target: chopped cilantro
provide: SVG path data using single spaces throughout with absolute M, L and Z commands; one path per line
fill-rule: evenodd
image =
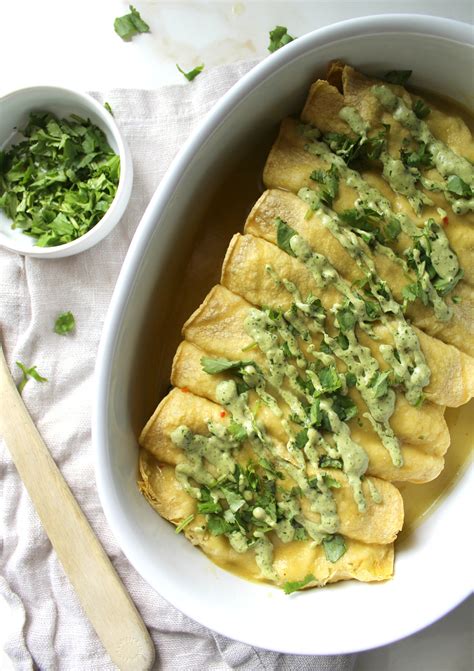
M 453 295 L 455 296 L 452 296 L 452 302 L 456 304 L 458 304 L 462 302 L 462 297 L 457 295 Z
M 357 317 L 351 309 L 347 308 L 343 308 L 336 313 L 336 318 L 338 325 L 342 332 L 346 332 L 352 330 L 357 322 Z
M 197 509 L 199 513 L 204 514 L 221 513 L 222 509 L 221 505 L 212 498 L 210 491 L 207 487 L 202 487 L 200 491 L 200 497 L 199 501 L 197 505 Z
M 342 461 L 339 459 L 332 458 L 328 456 L 324 455 L 320 457 L 319 464 L 320 468 L 330 468 L 342 470 Z
M 178 534 L 187 526 L 192 522 L 195 516 L 194 514 L 190 514 L 190 515 L 181 521 L 177 526 L 174 533 Z
M 355 374 L 350 372 L 347 372 L 346 375 L 346 383 L 348 387 L 353 387 L 356 385 L 357 379 Z
M 381 310 L 379 304 L 365 299 L 364 304 L 366 315 L 369 320 L 374 320 L 378 318 L 381 314 Z
M 322 543 L 327 560 L 333 563 L 337 562 L 345 553 L 347 549 L 345 543 L 343 536 L 339 534 L 335 534 L 325 538 Z
M 136 34 L 145 33 L 150 31 L 149 25 L 142 19 L 139 12 L 131 5 L 129 5 L 130 13 L 115 19 L 114 24 L 114 31 L 125 41 L 130 41 Z
M 430 114 L 431 110 L 422 99 L 417 99 L 413 104 L 412 109 L 416 116 L 420 119 L 424 119 Z
M 460 269 L 457 274 L 452 277 L 451 279 L 447 278 L 441 278 L 439 277 L 433 281 L 433 285 L 438 293 L 442 296 L 447 295 L 457 284 L 464 274 L 464 270 Z
M 401 230 L 401 226 L 398 220 L 393 216 L 386 222 L 378 212 L 370 208 L 364 207 L 362 208 L 353 208 L 342 211 L 338 214 L 339 218 L 343 224 L 352 228 L 358 234 L 362 236 L 362 231 L 371 234 L 375 240 L 382 244 L 396 240 Z M 369 239 L 368 244 L 371 244 Z
M 20 132 L 25 138 L 6 151 L 0 164 L 0 206 L 13 221 L 12 228 L 22 229 L 25 234 L 37 238 L 36 245 L 41 247 L 61 245 L 81 237 L 97 224 L 111 205 L 117 189 L 120 171 L 120 159 L 110 147 L 103 132 L 89 120 L 73 115 L 66 119 L 59 119 L 49 112 L 33 112 L 28 123 Z
M 295 254 L 292 249 L 290 243 L 291 238 L 297 235 L 296 231 L 285 223 L 282 219 L 278 217 L 275 221 L 277 228 L 277 243 L 280 248 L 288 254 L 295 257 Z
M 21 369 L 22 373 L 22 378 L 17 387 L 19 393 L 21 394 L 26 384 L 31 377 L 38 382 L 46 382 L 48 378 L 41 376 L 37 370 L 36 365 L 29 368 L 22 363 L 18 361 L 16 361 L 17 366 Z
M 363 146 L 364 152 L 367 158 L 371 160 L 375 160 L 379 159 L 382 152 L 385 148 L 388 130 L 390 129 L 390 125 L 384 124 L 385 128 L 381 130 L 375 135 L 368 138 L 366 142 Z
M 75 320 L 74 315 L 69 311 L 59 315 L 55 322 L 54 330 L 57 334 L 61 335 L 65 335 L 70 332 L 75 328 Z
M 336 413 L 341 421 L 346 422 L 348 421 L 357 415 L 357 407 L 349 396 L 345 396 L 341 394 L 336 394 L 333 398 L 332 408 Z
M 400 156 L 402 161 L 405 166 L 409 168 L 429 168 L 433 167 L 433 162 L 431 154 L 427 149 L 427 144 L 421 141 L 416 149 L 411 151 L 401 149 Z
M 247 437 L 247 433 L 244 427 L 240 424 L 234 420 L 232 420 L 227 429 L 232 438 L 238 442 L 244 441 Z
M 320 399 L 316 398 L 312 403 L 310 409 L 309 417 L 312 425 L 318 427 L 322 424 L 322 412 L 320 408 Z
M 295 530 L 295 537 L 294 535 L 295 540 L 302 541 L 307 540 L 308 536 L 306 531 L 304 527 L 296 523 Z
M 388 391 L 389 387 L 389 380 L 390 372 L 388 371 L 381 372 L 377 370 L 374 374 L 368 384 L 368 387 L 372 389 L 376 399 L 380 398 L 386 395 Z
M 185 72 L 177 63 L 176 66 L 180 73 L 189 81 L 193 81 L 203 70 L 205 66 L 202 64 L 187 72 Z
M 417 282 L 409 284 L 403 287 L 402 291 L 402 295 L 404 299 L 405 303 L 412 302 L 418 299 L 422 300 L 423 304 L 426 305 L 428 304 L 428 296 L 426 292 L 421 285 L 421 283 L 417 281 Z
M 449 192 L 453 193 L 462 197 L 471 197 L 473 193 L 472 188 L 463 180 L 459 177 L 455 175 L 451 175 L 447 180 L 446 187 Z
M 367 138 L 360 136 L 352 137 L 341 133 L 331 132 L 324 134 L 323 139 L 329 146 L 331 150 L 343 159 L 348 166 L 357 159 L 366 159 L 375 160 L 379 158 L 385 147 L 387 133 L 390 126 L 385 124 L 385 129 L 379 131 L 376 135 Z
M 107 101 L 105 102 L 104 103 L 104 107 L 113 117 L 114 115 L 112 109 L 109 103 Z
M 311 173 L 310 178 L 315 181 L 323 185 L 324 188 L 320 190 L 319 195 L 321 202 L 331 208 L 334 199 L 337 197 L 339 190 L 339 173 L 337 168 L 332 164 L 328 171 L 320 170 L 316 170 Z
M 330 365 L 319 370 L 318 373 L 318 377 L 320 381 L 323 388 L 323 392 L 328 393 L 335 391 L 341 387 L 342 385 L 340 378 L 334 366 Z
M 401 226 L 399 221 L 395 217 L 391 217 L 385 228 L 385 234 L 389 242 L 395 241 L 398 237 L 398 236 L 401 231 Z
M 329 146 L 332 151 L 343 158 L 347 165 L 351 164 L 359 154 L 361 147 L 361 137 L 352 138 L 344 134 L 334 132 L 330 132 L 323 135 L 323 139 Z
M 324 482 L 328 488 L 335 488 L 337 489 L 341 488 L 341 483 L 337 480 L 328 474 L 323 474 L 323 478 Z
M 408 80 L 411 76 L 413 71 L 411 70 L 393 70 L 386 73 L 383 77 L 384 80 L 389 83 L 404 86 Z
M 295 440 L 295 446 L 299 449 L 303 449 L 305 446 L 307 442 L 308 438 L 308 433 L 306 429 L 303 429 L 296 435 Z
M 312 582 L 317 581 L 313 574 L 308 574 L 303 580 L 297 581 L 290 581 L 286 582 L 283 586 L 284 592 L 287 595 L 291 594 L 302 589 Z
M 422 392 L 414 404 L 414 407 L 421 407 L 423 404 L 426 397 L 425 396 Z
M 269 32 L 270 42 L 268 47 L 268 51 L 272 53 L 289 43 L 293 41 L 295 38 L 289 34 L 287 28 L 283 26 L 277 26 Z
M 230 531 L 230 527 L 224 518 L 214 514 L 210 514 L 207 520 L 207 526 L 211 534 L 215 536 L 223 535 Z
M 229 370 L 236 370 L 250 364 L 254 364 L 254 361 L 243 361 L 239 360 L 233 361 L 223 358 L 214 358 L 203 356 L 200 360 L 203 371 L 212 375 L 220 373 Z

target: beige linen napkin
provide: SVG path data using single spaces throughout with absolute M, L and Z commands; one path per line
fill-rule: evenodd
M 287 670 L 351 671 L 355 657 L 311 657 L 280 655 L 238 643 L 216 634 L 184 616 L 149 587 L 126 560 L 107 526 L 96 492 L 91 451 L 91 401 L 94 389 L 93 370 L 102 326 L 113 288 L 133 233 L 148 202 L 180 146 L 211 107 L 254 64 L 240 63 L 205 72 L 190 85 L 163 88 L 157 91 L 113 90 L 94 95 L 102 102 L 108 101 L 132 151 L 135 174 L 133 193 L 125 216 L 113 233 L 93 249 L 65 260 L 32 260 L 0 249 L 0 333 L 11 370 L 19 376 L 15 361 L 35 366 L 48 382 L 28 381 L 23 394 L 27 407 L 67 481 L 117 569 L 145 621 L 155 643 L 157 655 L 156 669 L 190 671 L 237 669 L 248 670 Z M 3 443 L 0 447 L 0 531 L 1 535 L 0 592 L 12 608 L 12 634 L 5 647 L 16 669 L 101 670 L 114 668 L 81 610 L 74 593 L 59 564 Z M 77 320 L 76 332 L 61 337 L 52 331 L 57 314 L 71 309 Z

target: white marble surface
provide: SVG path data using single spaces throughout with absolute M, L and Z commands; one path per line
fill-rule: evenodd
M 471 0 L 364 0 L 355 0 L 208 2 L 137 0 L 135 4 L 151 27 L 151 33 L 124 44 L 113 31 L 113 19 L 127 11 L 128 2 L 120 0 L 12 0 L 0 0 L 0 25 L 3 29 L 0 44 L 0 95 L 24 86 L 48 83 L 86 90 L 113 87 L 154 88 L 163 84 L 188 84 L 175 68 L 178 62 L 186 71 L 203 62 L 208 67 L 241 59 L 262 58 L 267 55 L 268 31 L 278 24 L 287 26 L 290 33 L 296 36 L 339 20 L 372 14 L 409 12 L 442 16 L 470 23 L 474 23 L 474 5 Z M 470 671 L 474 668 L 472 643 L 473 603 L 472 598 L 439 622 L 414 636 L 389 646 L 360 654 L 355 667 L 356 671 Z M 13 668 L 1 651 L 2 643 L 8 631 L 9 614 L 5 604 L 0 602 L 0 666 L 1 671 Z M 407 604 L 408 609 L 417 604 Z

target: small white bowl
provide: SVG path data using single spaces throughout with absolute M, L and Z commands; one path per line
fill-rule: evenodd
M 14 143 L 17 130 L 25 126 L 28 121 L 30 113 L 34 111 L 48 111 L 61 118 L 74 114 L 87 118 L 104 132 L 111 147 L 120 157 L 120 177 L 116 194 L 108 210 L 95 226 L 80 238 L 66 244 L 49 247 L 35 247 L 35 239 L 25 234 L 19 229 L 11 229 L 12 221 L 0 209 L 0 246 L 27 256 L 42 258 L 58 258 L 70 256 L 86 250 L 96 244 L 109 234 L 120 220 L 129 201 L 133 180 L 133 169 L 131 155 L 122 135 L 112 115 L 89 95 L 65 88 L 46 86 L 19 89 L 0 98 L 0 149 L 4 149 Z

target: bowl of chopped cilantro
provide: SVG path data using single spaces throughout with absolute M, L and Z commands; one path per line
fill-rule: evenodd
M 0 98 L 0 245 L 24 255 L 46 258 L 59 258 L 85 251 L 103 239 L 120 221 L 129 200 L 133 179 L 133 171 L 130 153 L 110 110 L 103 107 L 89 95 L 58 87 L 41 86 L 18 90 Z

